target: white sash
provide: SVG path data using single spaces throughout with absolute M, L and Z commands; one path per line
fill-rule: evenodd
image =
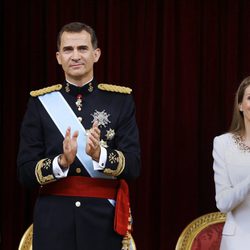
M 91 157 L 87 155 L 85 150 L 87 137 L 85 128 L 83 126 L 79 121 L 74 113 L 60 92 L 56 91 L 57 92 L 52 92 L 45 95 L 39 96 L 39 99 L 54 122 L 63 136 L 64 138 L 66 130 L 70 126 L 72 131 L 79 130 L 78 141 L 77 139 L 78 147 L 76 155 L 91 177 L 100 178 L 113 178 L 110 176 L 106 175 L 99 171 L 95 171 L 93 167 L 93 163 Z

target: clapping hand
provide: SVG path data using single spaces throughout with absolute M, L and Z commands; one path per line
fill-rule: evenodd
M 100 155 L 101 151 L 100 144 L 100 130 L 98 127 L 98 121 L 95 121 L 93 124 L 92 128 L 89 130 L 87 136 L 88 134 L 86 148 L 86 153 L 94 160 L 98 162 L 99 160 Z
M 71 138 L 71 129 L 69 126 L 67 130 L 66 129 L 65 137 L 63 143 L 63 154 L 60 155 L 59 160 L 59 165 L 63 168 L 68 168 L 74 161 L 76 156 L 77 150 L 77 145 L 78 131 L 75 131 Z

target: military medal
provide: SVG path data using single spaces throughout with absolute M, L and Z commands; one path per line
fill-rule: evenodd
M 78 111 L 81 111 L 82 105 L 82 95 L 80 94 L 78 94 L 76 98 L 77 98 L 77 101 L 75 103 L 77 107 Z
M 115 133 L 114 129 L 111 129 L 110 127 L 110 129 L 106 131 L 106 136 L 107 140 L 112 140 L 114 138 L 115 134 Z
M 111 115 L 109 114 L 108 114 L 104 111 L 106 110 L 104 110 L 100 112 L 100 111 L 95 110 L 94 114 L 91 114 L 93 117 L 94 118 L 92 122 L 93 124 L 96 121 L 98 121 L 98 125 L 101 126 L 107 127 L 105 126 L 109 123 L 111 123 L 108 118 Z

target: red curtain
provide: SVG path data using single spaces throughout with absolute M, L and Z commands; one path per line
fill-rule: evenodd
M 226 131 L 230 123 L 232 111 L 234 94 L 238 85 L 242 79 L 250 74 L 250 14 L 250 1 L 246 0 L 140 0 L 55 0 L 51 1 L 41 0 L 2 0 L 2 24 L 3 38 L 1 86 L 1 132 L 2 138 L 1 177 L 1 247 L 6 250 L 16 249 L 23 233 L 32 221 L 32 212 L 36 191 L 26 190 L 18 182 L 16 175 L 16 161 L 20 124 L 26 107 L 29 91 L 62 82 L 63 74 L 55 59 L 57 32 L 63 24 L 73 21 L 84 21 L 96 30 L 102 52 L 101 59 L 95 67 L 95 75 L 99 81 L 132 87 L 136 103 L 142 151 L 142 174 L 135 182 L 130 183 L 132 209 L 134 220 L 134 236 L 138 250 L 173 250 L 180 233 L 189 222 L 200 215 L 215 210 L 213 173 L 212 166 L 212 142 L 214 136 Z

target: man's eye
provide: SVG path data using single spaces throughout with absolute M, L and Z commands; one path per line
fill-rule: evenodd
M 84 47 L 79 47 L 78 50 L 82 52 L 87 51 L 89 49 L 87 47 L 83 46 Z
M 63 51 L 66 52 L 71 52 L 72 50 L 72 48 L 64 48 Z

